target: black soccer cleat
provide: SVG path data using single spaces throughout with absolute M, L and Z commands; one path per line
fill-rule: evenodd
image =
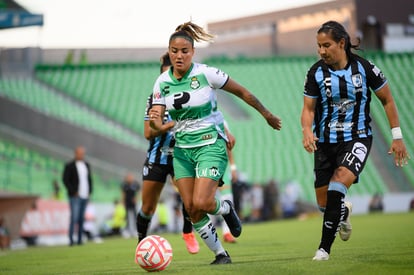
M 216 255 L 215 260 L 210 264 L 228 264 L 232 263 L 230 255 L 229 255 L 226 250 L 225 253 L 221 253 L 223 254 Z
M 225 200 L 225 202 L 229 204 L 230 208 L 230 212 L 228 214 L 222 215 L 224 219 L 230 230 L 231 234 L 235 237 L 239 237 L 242 231 L 242 225 L 240 220 L 234 208 L 233 203 L 229 200 Z

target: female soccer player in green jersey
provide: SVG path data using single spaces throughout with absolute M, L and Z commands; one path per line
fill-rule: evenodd
M 166 108 L 175 122 L 174 131 L 176 141 L 174 151 L 173 166 L 178 189 L 194 227 L 208 247 L 214 252 L 216 257 L 212 264 L 224 264 L 231 263 L 231 258 L 220 242 L 215 229 L 207 214 L 222 215 L 229 227 L 233 236 L 237 237 L 241 234 L 242 226 L 231 202 L 227 200 L 223 201 L 218 200 L 215 196 L 219 180 L 224 174 L 228 159 L 226 148 L 227 137 L 224 130 L 223 116 L 217 111 L 216 92 L 219 89 L 232 93 L 240 98 L 259 112 L 271 127 L 277 130 L 281 130 L 281 119 L 274 115 L 247 89 L 239 84 L 219 69 L 193 62 L 194 48 L 194 41 L 209 41 L 213 39 L 212 35 L 206 32 L 199 26 L 191 22 L 187 22 L 177 27 L 175 32 L 170 36 L 168 52 L 173 66 L 157 78 L 153 90 L 153 106 L 150 112 L 150 126 L 158 130 L 162 125 L 162 115 Z

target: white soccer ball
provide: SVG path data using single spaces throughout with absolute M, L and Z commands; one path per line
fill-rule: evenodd
M 156 235 L 150 235 L 140 241 L 136 248 L 135 258 L 135 262 L 141 267 L 146 270 L 150 272 L 157 271 L 161 271 L 168 267 L 172 260 L 173 254 L 172 248 L 169 242 L 164 238 L 160 236 Z

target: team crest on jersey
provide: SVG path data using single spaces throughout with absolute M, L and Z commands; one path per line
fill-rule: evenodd
M 200 83 L 197 78 L 198 77 L 193 77 L 192 76 L 191 81 L 190 87 L 194 90 L 199 88 L 200 87 Z
M 362 87 L 362 78 L 361 74 L 357 73 L 359 74 L 356 74 L 351 76 L 352 82 L 354 86 L 355 87 L 357 88 Z

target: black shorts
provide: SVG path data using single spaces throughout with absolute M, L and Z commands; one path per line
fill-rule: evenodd
M 147 180 L 161 182 L 165 183 L 168 175 L 171 175 L 171 177 L 174 177 L 173 165 L 165 165 L 153 163 L 148 163 L 148 161 L 147 160 L 144 164 L 142 174 L 142 178 L 143 180 Z
M 336 143 L 321 143 L 317 144 L 318 150 L 315 152 L 314 161 L 315 183 L 314 184 L 316 188 L 328 185 L 332 176 L 333 176 L 335 170 L 340 166 L 346 167 L 348 169 L 357 177 L 354 183 L 358 183 L 358 178 L 364 167 L 371 148 L 372 140 L 372 136 L 367 138 L 362 138 L 353 140 L 348 142 Z

